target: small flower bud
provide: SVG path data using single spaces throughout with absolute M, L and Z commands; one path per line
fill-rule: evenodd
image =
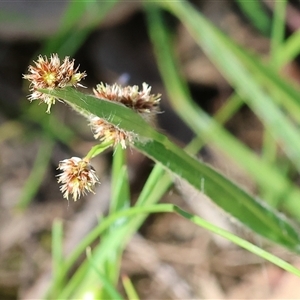
M 62 88 L 66 86 L 82 86 L 78 82 L 86 76 L 85 72 L 81 73 L 77 71 L 79 67 L 74 69 L 74 60 L 70 61 L 69 57 L 65 57 L 62 64 L 57 54 L 52 54 L 49 61 L 47 57 L 39 56 L 36 62 L 34 60 L 35 66 L 30 65 L 28 68 L 29 74 L 23 75 L 23 78 L 30 81 L 30 89 L 31 93 L 28 97 L 30 101 L 35 100 L 40 100 L 48 105 L 47 109 L 47 113 L 50 113 L 51 106 L 54 104 L 57 99 L 53 96 L 47 95 L 37 90 L 40 89 L 49 89 Z
M 143 83 L 143 88 L 140 92 L 138 85 L 123 87 L 117 84 L 110 85 L 101 83 L 93 90 L 96 97 L 110 101 L 120 103 L 140 114 L 146 121 L 151 122 L 153 117 L 158 111 L 158 107 L 161 95 L 150 94 L 151 88 L 147 83 Z M 90 125 L 96 139 L 100 139 L 100 141 L 113 141 L 113 147 L 120 143 L 124 150 L 128 142 L 133 143 L 134 138 L 134 134 L 130 132 L 127 132 L 108 122 L 96 116 L 90 116 Z
M 150 94 L 151 90 L 151 86 L 145 83 L 141 86 L 144 88 L 140 91 L 138 85 L 123 87 L 117 84 L 110 85 L 101 83 L 96 86 L 96 89 L 93 90 L 96 97 L 103 99 L 120 103 L 134 110 L 142 115 L 149 114 L 154 114 L 158 112 L 158 108 L 160 100 L 161 94 L 153 95 L 155 94 Z
M 58 183 L 61 183 L 60 189 L 64 196 L 68 201 L 70 194 L 76 202 L 80 197 L 82 193 L 84 195 L 88 192 L 94 193 L 94 187 L 96 183 L 99 183 L 99 180 L 94 169 L 87 160 L 76 157 L 71 157 L 73 158 L 63 160 L 59 164 L 58 169 L 62 171 L 62 173 L 58 175 Z
M 123 130 L 118 128 L 114 125 L 96 116 L 91 115 L 90 119 L 90 123 L 89 124 L 94 134 L 94 138 L 99 140 L 103 142 L 112 142 L 114 147 L 119 144 L 120 144 L 123 149 L 127 149 L 126 148 L 128 142 L 132 142 L 133 135 Z

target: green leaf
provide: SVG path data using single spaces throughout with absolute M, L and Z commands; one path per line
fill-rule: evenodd
M 286 6 L 287 2 L 288 1 L 284 0 L 283 1 L 279 1 L 275 2 L 273 18 L 272 30 L 271 43 L 271 65 L 276 69 L 280 68 L 280 64 L 278 60 L 278 56 L 280 55 L 280 47 L 283 43 L 284 41 L 285 29 L 285 24 Z
M 126 155 L 124 149 L 123 150 L 119 144 L 116 150 L 115 148 L 112 169 L 112 188 L 111 192 L 112 194 L 110 206 L 110 213 L 120 210 L 124 209 L 130 206 L 130 198 L 129 181 L 127 169 L 126 164 Z
M 289 37 L 284 44 L 282 44 L 278 50 L 277 58 L 279 64 L 284 65 L 296 58 L 297 55 L 299 55 L 300 49 L 300 30 L 298 30 Z
M 37 193 L 47 171 L 51 157 L 52 152 L 54 145 L 54 140 L 46 136 L 41 143 L 39 150 L 32 169 L 30 174 L 24 185 L 19 202 L 18 201 L 17 207 L 18 209 L 25 210 L 34 198 Z
M 133 221 L 151 213 L 170 213 L 174 212 L 187 219 L 195 224 L 231 241 L 236 244 L 284 269 L 285 270 L 298 276 L 300 276 L 300 270 L 279 258 L 233 234 L 210 223 L 195 215 L 189 213 L 172 204 L 160 204 L 152 205 L 136 206 L 125 210 L 119 211 L 106 217 L 86 238 L 84 242 L 80 246 L 82 252 L 93 240 L 97 238 L 119 218 L 129 218 Z M 87 262 L 84 262 L 77 271 L 65 287 L 61 294 L 57 298 L 63 299 L 70 298 L 71 295 L 76 295 L 83 293 L 91 283 L 92 278 L 86 276 L 89 271 Z M 128 233 L 129 226 L 122 228 L 118 228 L 117 232 L 113 232 L 113 237 L 98 245 L 94 250 L 94 259 L 98 266 L 102 266 L 104 261 L 110 254 L 111 249 L 124 243 L 123 236 L 124 238 L 124 233 Z M 93 235 L 93 239 L 89 238 Z M 69 271 L 65 268 L 65 272 Z M 72 265 L 68 264 L 69 268 Z
M 90 265 L 102 282 L 103 285 L 111 299 L 116 299 L 120 300 L 124 299 L 118 292 L 114 286 L 107 278 L 108 277 L 103 274 L 102 274 L 98 267 L 98 265 L 97 261 L 94 260 L 92 256 L 91 249 L 89 248 L 87 248 L 86 252 L 88 260 L 88 261 Z
M 41 52 L 49 55 L 54 52 L 58 53 L 60 56 L 73 55 L 84 42 L 90 33 L 100 22 L 105 16 L 114 6 L 119 0 L 111 0 L 109 1 L 103 1 L 99 2 L 91 1 L 69 1 L 69 4 L 62 18 L 60 26 L 56 34 L 47 40 Z
M 239 6 L 240 8 L 246 15 L 255 27 L 263 33 L 263 34 L 268 35 L 270 34 L 271 24 L 271 19 L 270 17 L 264 9 L 264 7 L 260 0 L 255 0 L 248 1 L 242 0 L 235 0 Z
M 282 146 L 288 156 L 294 163 L 298 170 L 300 170 L 300 132 L 276 105 L 271 97 L 259 83 L 244 63 L 236 53 L 238 47 L 234 47 L 234 43 L 224 35 L 208 21 L 186 1 L 181 1 L 177 2 L 164 2 L 161 5 L 165 6 L 183 22 L 190 33 L 195 39 L 198 44 L 201 45 L 206 53 L 216 65 L 236 90 L 253 110 Z
M 140 299 L 129 277 L 124 275 L 122 277 L 123 288 L 124 287 L 126 294 L 129 300 L 138 300 Z
M 264 199 L 270 203 L 274 203 L 274 198 L 281 203 L 283 209 L 300 220 L 300 209 L 299 200 L 300 196 L 299 189 L 290 182 L 274 164 L 269 164 L 265 162 L 249 149 L 235 138 L 230 133 L 196 105 L 188 91 L 188 88 L 179 72 L 180 68 L 174 54 L 172 43 L 159 8 L 152 4 L 146 4 L 150 35 L 152 40 L 160 71 L 172 106 L 177 113 L 196 134 L 207 143 L 210 143 L 218 147 L 236 162 L 245 169 L 255 182 L 261 187 L 269 191 L 270 199 Z M 267 72 L 263 73 L 265 81 L 268 78 L 274 78 L 275 72 L 265 68 L 261 68 Z M 243 61 L 253 68 L 258 65 L 255 60 L 247 59 L 243 57 Z M 248 57 L 239 47 L 232 47 L 231 51 L 235 51 L 237 55 Z M 233 110 L 240 105 L 241 97 L 233 103 Z M 272 85 L 272 90 L 276 90 L 277 86 L 274 81 Z M 220 56 L 219 52 L 215 50 L 214 55 Z M 224 38 L 224 44 L 228 43 L 227 39 Z M 295 106 L 292 111 L 296 112 Z M 278 86 L 283 82 L 279 81 Z M 289 103 L 294 103 L 293 100 Z
M 58 290 L 62 288 L 64 282 L 63 282 L 61 275 L 63 271 L 63 263 L 64 259 L 63 252 L 63 225 L 61 220 L 54 220 L 52 228 L 52 266 L 53 280 L 57 280 L 59 282 L 59 286 L 56 287 L 57 289 Z
M 204 189 L 206 194 L 218 205 L 241 222 L 259 234 L 294 251 L 299 251 L 299 246 L 300 238 L 298 233 L 288 221 L 283 216 L 276 213 L 265 204 L 255 199 L 216 171 L 192 157 L 174 144 L 166 137 L 156 131 L 137 114 L 133 111 L 119 104 L 97 98 L 83 94 L 71 88 L 66 88 L 59 90 L 40 90 L 46 93 L 53 95 L 65 101 L 99 117 L 104 119 L 118 127 L 129 132 L 133 132 L 137 137 L 133 146 L 140 151 L 149 157 L 160 163 L 167 169 L 184 179 L 201 192 L 203 188 L 202 182 L 205 182 Z

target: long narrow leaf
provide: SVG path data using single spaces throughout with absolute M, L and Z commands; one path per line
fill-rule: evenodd
M 283 245 L 295 251 L 298 251 L 300 240 L 299 233 L 280 215 L 278 215 L 266 205 L 261 203 L 214 170 L 190 156 L 181 149 L 169 141 L 168 138 L 156 131 L 137 114 L 124 106 L 83 94 L 71 88 L 67 88 L 59 90 L 42 91 L 60 98 L 74 106 L 75 105 L 86 111 L 106 120 L 124 130 L 135 133 L 137 137 L 133 146 L 143 153 L 161 164 L 167 169 L 173 172 L 187 181 L 201 192 L 203 187 L 201 182 L 205 181 L 205 193 L 218 205 L 241 222 L 259 234 L 275 242 Z M 248 214 L 243 214 L 246 209 Z
M 273 165 L 269 165 L 265 163 L 256 155 L 240 142 L 196 105 L 189 94 L 187 86 L 178 71 L 179 68 L 172 49 L 169 35 L 166 31 L 159 8 L 155 5 L 151 4 L 147 4 L 147 13 L 150 30 L 150 35 L 154 46 L 159 68 L 171 102 L 173 107 L 178 114 L 195 133 L 200 136 L 207 143 L 212 143 L 218 147 L 237 162 L 248 172 L 258 185 L 263 187 L 269 191 L 273 198 L 279 199 L 284 209 L 300 220 L 299 200 L 300 196 L 299 189 L 292 185 L 278 169 Z
M 175 2 L 163 2 L 163 4 L 180 19 L 182 20 L 187 28 L 198 44 L 202 46 L 205 51 L 235 88 L 238 94 L 242 96 L 267 127 L 281 143 L 287 154 L 294 163 L 296 167 L 300 170 L 300 132 L 295 128 L 290 120 L 284 116 L 283 112 L 277 107 L 271 98 L 258 83 L 252 74 L 238 57 L 225 42 L 224 36 L 209 22 L 186 1 Z
M 271 262 L 287 271 L 299 276 L 300 276 L 300 270 L 279 258 L 233 234 L 210 223 L 197 216 L 191 214 L 172 204 L 160 204 L 158 205 L 149 205 L 132 207 L 126 210 L 119 211 L 107 217 L 94 231 L 96 231 L 98 236 L 100 235 L 119 218 L 130 217 L 134 220 L 138 218 L 142 215 L 151 213 L 174 212 L 196 224 L 229 240 L 255 254 Z M 75 294 L 79 293 L 84 290 L 87 284 L 91 282 L 86 282 L 87 262 L 84 262 L 66 286 L 58 298 L 63 299 L 70 298 L 70 297 L 76 288 Z M 106 240 L 111 242 L 106 245 L 105 249 L 101 243 L 94 251 L 94 258 L 98 265 L 102 265 L 106 258 L 110 254 L 110 249 L 114 247 L 120 241 L 116 241 L 116 235 L 114 239 Z M 123 235 L 118 235 L 121 239 Z
M 298 30 L 289 37 L 284 44 L 281 45 L 280 49 L 278 49 L 278 55 L 277 59 L 279 64 L 284 65 L 291 61 L 299 54 L 300 50 L 300 30 Z

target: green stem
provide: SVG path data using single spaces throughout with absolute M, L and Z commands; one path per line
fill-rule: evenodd
M 100 144 L 98 144 L 92 147 L 91 149 L 85 157 L 88 161 L 89 160 L 100 154 L 113 145 L 112 141 L 108 141 L 110 142 L 104 142 Z

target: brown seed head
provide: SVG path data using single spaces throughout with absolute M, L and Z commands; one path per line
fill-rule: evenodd
M 153 95 L 155 94 L 150 94 L 151 90 L 151 86 L 145 83 L 143 83 L 141 92 L 137 85 L 123 87 L 117 84 L 110 85 L 102 83 L 99 83 L 94 90 L 95 96 L 107 100 L 121 103 L 130 108 L 141 114 L 150 114 L 157 113 L 160 100 L 161 94 Z
M 128 142 L 132 142 L 133 139 L 133 135 L 123 130 L 118 128 L 114 125 L 94 115 L 90 117 L 90 122 L 89 124 L 94 134 L 94 138 L 99 140 L 103 142 L 112 142 L 114 147 L 120 144 L 123 149 L 127 149 L 126 148 Z
M 53 96 L 47 95 L 38 91 L 38 89 L 49 89 L 62 88 L 66 86 L 81 86 L 78 82 L 86 76 L 85 72 L 81 73 L 77 71 L 79 67 L 74 69 L 74 59 L 70 61 L 69 57 L 65 57 L 62 64 L 57 54 L 52 54 L 49 59 L 40 55 L 36 61 L 34 61 L 35 66 L 30 65 L 28 68 L 29 74 L 23 75 L 23 78 L 30 81 L 30 89 L 31 93 L 28 97 L 30 101 L 35 100 L 40 100 L 48 105 L 47 113 L 50 113 L 51 105 L 54 104 L 57 99 Z
M 63 160 L 59 164 L 58 169 L 62 171 L 62 173 L 58 175 L 58 183 L 61 183 L 60 189 L 63 194 L 64 198 L 68 199 L 71 194 L 74 200 L 75 201 L 80 198 L 81 194 L 85 195 L 88 191 L 94 193 L 94 187 L 96 183 L 99 183 L 99 180 L 97 176 L 95 171 L 88 161 L 77 157 L 71 157 L 73 158 Z

